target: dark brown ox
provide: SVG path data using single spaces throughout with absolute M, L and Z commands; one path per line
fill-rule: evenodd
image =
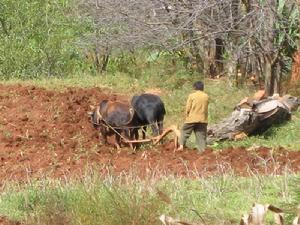
M 91 121 L 96 129 L 99 130 L 104 139 L 105 145 L 107 142 L 107 137 L 113 135 L 115 135 L 116 148 L 120 148 L 121 142 L 121 135 L 127 138 L 129 137 L 129 127 L 131 126 L 131 122 L 134 114 L 134 111 L 128 104 L 118 101 L 103 100 L 94 110 L 91 114 Z

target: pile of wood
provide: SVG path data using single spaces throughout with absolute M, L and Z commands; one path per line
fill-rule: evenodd
M 292 111 L 296 110 L 300 105 L 300 99 L 289 95 L 285 95 L 281 97 L 277 94 L 266 98 L 263 91 L 260 91 L 253 96 L 243 99 L 234 109 L 234 110 L 230 116 L 218 123 L 208 127 L 208 144 L 215 141 L 228 140 L 235 140 L 243 138 L 249 135 L 260 134 L 262 133 L 272 126 L 272 125 L 282 123 L 290 119 Z

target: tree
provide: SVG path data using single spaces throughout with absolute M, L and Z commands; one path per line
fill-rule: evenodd
M 45 0 L 25 0 L 21 1 L 7 0 L 1 0 L 0 5 L 0 78 L 4 79 L 12 77 L 26 78 L 44 75 L 49 76 L 59 75 L 72 72 L 75 66 L 76 56 L 76 50 L 73 42 L 76 28 L 74 18 L 69 17 L 71 8 L 67 1 L 63 0 L 43 1 Z
M 133 51 L 137 49 L 146 49 L 162 51 L 181 51 L 190 68 L 194 69 L 200 74 L 207 74 L 211 76 L 222 73 L 226 74 L 233 80 L 239 79 L 237 75 L 242 74 L 243 79 L 252 74 L 265 78 L 265 88 L 268 95 L 279 91 L 279 84 L 286 58 L 290 58 L 294 48 L 295 32 L 295 8 L 296 0 L 263 0 L 221 0 L 154 0 L 150 1 L 142 0 L 125 0 L 121 2 L 117 0 L 78 0 L 83 17 L 91 20 L 94 28 L 82 41 L 83 46 L 93 48 L 103 55 L 107 54 L 114 55 L 124 51 Z

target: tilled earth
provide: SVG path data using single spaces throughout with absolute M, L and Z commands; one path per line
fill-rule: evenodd
M 21 225 L 21 222 L 15 221 L 11 221 L 8 219 L 4 217 L 0 217 L 0 225 Z
M 95 105 L 104 99 L 117 99 L 127 101 L 126 96 L 108 95 L 106 91 L 98 88 L 83 89 L 79 88 L 68 88 L 62 91 L 49 90 L 33 86 L 11 85 L 0 85 L 0 183 L 9 180 L 25 181 L 31 178 L 42 178 L 46 177 L 55 178 L 79 177 L 84 175 L 92 168 L 101 174 L 112 173 L 117 175 L 122 173 L 134 173 L 142 177 L 155 174 L 171 174 L 177 176 L 205 176 L 223 173 L 230 171 L 242 175 L 249 175 L 257 173 L 280 173 L 284 170 L 299 171 L 300 167 L 300 151 L 289 151 L 282 149 L 255 148 L 251 149 L 240 148 L 234 149 L 225 149 L 221 151 L 206 150 L 202 153 L 189 149 L 179 152 L 174 152 L 174 142 L 166 140 L 163 144 L 154 147 L 144 146 L 135 152 L 126 147 L 118 151 L 111 146 L 102 144 L 95 129 L 90 124 L 87 113 L 90 105 Z

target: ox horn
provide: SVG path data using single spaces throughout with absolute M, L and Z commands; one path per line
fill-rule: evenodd
M 100 122 L 103 118 L 100 112 L 100 108 L 98 105 L 95 109 L 97 119 L 97 123 L 101 123 Z
M 131 122 L 134 116 L 134 113 L 135 111 L 133 107 L 130 107 L 129 109 L 130 117 L 129 121 L 126 123 L 129 124 Z
M 89 105 L 91 111 L 95 110 L 96 107 L 92 105 Z
M 92 116 L 93 114 L 93 112 L 95 108 L 95 106 L 91 105 L 89 105 L 91 111 L 89 111 L 87 112 L 88 116 Z

